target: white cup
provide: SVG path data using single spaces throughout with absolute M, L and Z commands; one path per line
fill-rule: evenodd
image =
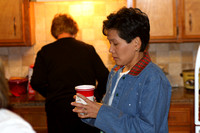
M 94 92 L 95 86 L 93 85 L 80 85 L 75 87 L 76 93 L 82 94 L 83 95 L 89 99 L 89 100 L 94 101 Z M 86 104 L 86 102 L 82 99 L 80 97 L 76 96 L 76 102 L 79 103 Z

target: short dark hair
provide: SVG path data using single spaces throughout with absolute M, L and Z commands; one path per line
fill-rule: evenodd
M 140 50 L 140 52 L 143 52 L 146 48 L 149 42 L 150 34 L 150 26 L 148 16 L 138 8 L 128 8 L 124 7 L 119 10 L 119 11 L 115 13 L 111 13 L 107 18 L 107 20 L 104 20 L 103 23 L 103 34 L 107 36 L 107 30 L 112 29 L 114 29 L 118 31 L 118 33 L 119 37 L 125 40 L 126 40 L 127 43 L 130 43 L 134 38 L 139 37 L 141 40 L 142 44 Z
M 65 32 L 66 33 L 68 33 L 72 35 L 76 35 L 78 31 L 78 26 L 77 24 L 70 15 L 66 14 L 56 14 L 54 17 L 53 21 L 52 19 L 51 32 L 52 36 L 57 39 L 58 35 L 59 35 Z

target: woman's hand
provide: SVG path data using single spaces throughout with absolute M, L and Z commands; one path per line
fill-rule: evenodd
M 81 103 L 72 102 L 71 105 L 75 106 L 75 108 L 71 111 L 78 113 L 78 117 L 83 118 L 96 118 L 99 110 L 102 105 L 101 103 L 98 103 L 90 100 L 84 96 L 80 94 L 77 94 L 77 96 L 83 99 L 87 104 L 85 105 Z

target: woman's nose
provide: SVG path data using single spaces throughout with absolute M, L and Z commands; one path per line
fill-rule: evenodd
M 109 49 L 109 52 L 112 53 L 114 52 L 112 45 L 111 45 Z

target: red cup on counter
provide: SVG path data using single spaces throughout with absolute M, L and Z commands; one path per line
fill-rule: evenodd
M 80 85 L 75 87 L 76 93 L 82 94 L 83 95 L 89 99 L 89 100 L 94 101 L 94 92 L 95 86 L 93 85 Z M 80 97 L 76 96 L 76 102 L 79 103 L 86 104 L 86 102 L 82 99 Z

